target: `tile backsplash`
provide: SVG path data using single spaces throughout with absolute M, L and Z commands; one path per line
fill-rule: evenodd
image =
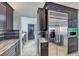
M 19 30 L 13 30 L 3 33 L 0 34 L 0 42 L 1 40 L 14 39 L 18 39 L 19 37 Z

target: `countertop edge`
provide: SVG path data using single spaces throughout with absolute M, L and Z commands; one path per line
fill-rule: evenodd
M 7 48 L 3 51 L 1 53 L 0 51 L 0 55 L 7 51 L 9 49 L 19 41 L 19 39 L 13 39 L 17 41 L 16 42 L 12 44 Z

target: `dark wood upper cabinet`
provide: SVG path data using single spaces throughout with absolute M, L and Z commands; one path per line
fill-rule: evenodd
M 78 14 L 78 10 L 74 8 L 69 7 L 55 3 L 51 2 L 46 2 L 44 6 L 44 9 L 51 10 L 59 12 L 66 13 L 68 14 L 68 28 L 72 26 L 77 26 L 78 22 L 78 16 L 77 18 Z
M 39 26 L 39 30 L 42 31 L 46 31 L 47 29 L 47 10 L 42 8 L 38 8 L 37 15 Z
M 7 10 L 6 16 L 7 16 L 6 20 L 7 19 L 6 23 L 7 27 L 7 30 L 13 30 L 13 9 L 8 5 L 6 6 L 7 8 L 6 12 Z
M 0 33 L 5 31 L 6 19 L 6 7 L 4 5 L 0 3 Z
M 4 26 L 3 26 L 5 31 L 8 31 L 13 30 L 13 8 L 6 2 L 0 2 L 0 6 L 3 5 L 4 8 L 5 6 L 5 9 L 3 9 L 3 13 L 4 11 L 5 13 L 6 18 L 4 22 Z M 2 8 L 0 8 L 0 9 L 1 9 Z

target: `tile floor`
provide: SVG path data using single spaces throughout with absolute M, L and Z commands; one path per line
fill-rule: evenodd
M 30 41 L 26 42 L 23 48 L 23 51 L 22 56 L 36 56 L 37 55 L 36 51 L 37 53 L 36 46 L 35 40 L 28 40 Z
M 37 56 L 37 49 L 36 49 L 36 46 L 37 44 L 35 43 L 35 40 L 29 40 L 28 42 L 26 42 L 26 44 L 24 45 L 24 47 L 23 47 L 23 53 L 22 53 L 22 56 Z M 49 43 L 49 56 L 56 56 L 58 53 L 57 51 L 55 51 L 57 49 L 58 46 L 54 45 L 55 44 Z M 79 56 L 79 53 L 78 52 L 77 53 L 69 54 L 69 56 Z M 62 55 L 62 56 L 65 55 L 65 56 L 68 56 L 68 54 L 66 55 L 66 53 L 63 52 L 63 50 L 65 51 L 65 49 L 63 49 L 62 51 L 59 52 L 60 53 L 60 52 L 63 52 L 63 53 L 60 54 L 58 55 Z M 58 50 L 60 50 L 59 48 Z M 56 53 L 57 52 L 57 54 Z M 55 48 L 56 47 L 56 48 Z M 59 47 L 60 48 L 60 47 Z

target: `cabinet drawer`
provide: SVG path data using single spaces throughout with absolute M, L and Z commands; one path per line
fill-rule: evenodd
M 41 47 L 48 47 L 48 43 L 47 42 L 45 43 L 41 43 Z

